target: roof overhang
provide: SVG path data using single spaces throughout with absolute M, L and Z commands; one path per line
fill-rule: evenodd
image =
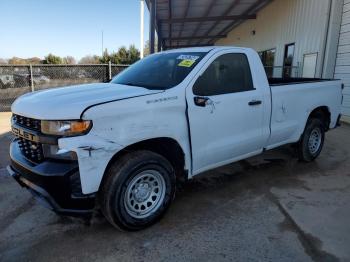
M 163 49 L 197 46 L 213 45 L 219 38 L 225 38 L 230 31 L 247 19 L 255 19 L 258 11 L 273 0 L 145 0 L 148 8 L 150 10 L 151 16 L 154 15 L 154 19 L 149 21 L 154 21 L 154 25 L 149 28 L 156 28 Z M 156 3 L 152 13 L 151 3 Z

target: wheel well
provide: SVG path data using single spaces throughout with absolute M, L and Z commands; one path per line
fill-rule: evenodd
M 106 170 L 108 170 L 109 166 L 115 161 L 122 156 L 131 152 L 139 150 L 146 150 L 154 152 L 161 155 L 165 158 L 171 163 L 174 168 L 176 175 L 177 179 L 184 180 L 182 179 L 187 179 L 187 173 L 185 169 L 185 155 L 181 147 L 176 140 L 171 138 L 163 137 L 161 138 L 157 138 L 145 140 L 136 143 L 128 146 L 117 153 L 113 157 L 110 161 L 108 165 Z
M 331 115 L 329 110 L 327 106 L 322 106 L 315 109 L 310 113 L 309 118 L 317 118 L 321 120 L 324 124 L 325 131 L 327 131 L 329 128 L 331 119 Z

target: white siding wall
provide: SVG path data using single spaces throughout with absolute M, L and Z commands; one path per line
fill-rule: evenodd
M 337 57 L 335 72 L 335 78 L 342 79 L 345 85 L 344 94 L 343 109 L 343 113 L 347 121 L 350 121 L 350 0 L 344 0 L 344 5 L 342 17 L 342 23 L 340 33 L 339 43 Z
M 276 48 L 275 66 L 283 66 L 284 48 L 286 44 L 295 43 L 295 50 L 293 66 L 297 66 L 302 64 L 304 54 L 318 53 L 316 73 L 316 77 L 320 77 L 322 73 L 322 62 L 325 44 L 329 13 L 329 0 L 275 0 L 259 12 L 256 20 L 248 20 L 230 32 L 227 38 L 222 39 L 216 42 L 216 45 L 231 45 L 244 46 L 253 48 L 257 51 L 261 51 Z M 252 35 L 252 30 L 256 30 L 256 34 Z

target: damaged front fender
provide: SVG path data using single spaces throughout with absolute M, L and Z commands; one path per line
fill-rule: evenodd
M 59 148 L 75 152 L 77 156 L 78 160 L 81 184 L 83 193 L 86 194 L 97 192 L 107 166 L 111 158 L 124 147 L 116 142 L 102 138 L 96 135 L 88 135 L 84 136 L 64 138 L 59 139 L 58 142 Z

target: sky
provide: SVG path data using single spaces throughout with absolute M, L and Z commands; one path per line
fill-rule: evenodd
M 23 58 L 36 57 L 42 58 L 50 53 L 61 56 L 72 56 L 78 59 L 86 55 L 101 55 L 101 33 L 103 30 L 104 40 L 104 47 L 111 51 L 116 51 L 121 45 L 128 46 L 133 43 L 138 48 L 140 48 L 140 0 L 0 0 L 0 58 L 10 58 L 14 56 Z M 148 38 L 148 11 L 145 4 L 145 28 L 144 32 L 145 42 Z

